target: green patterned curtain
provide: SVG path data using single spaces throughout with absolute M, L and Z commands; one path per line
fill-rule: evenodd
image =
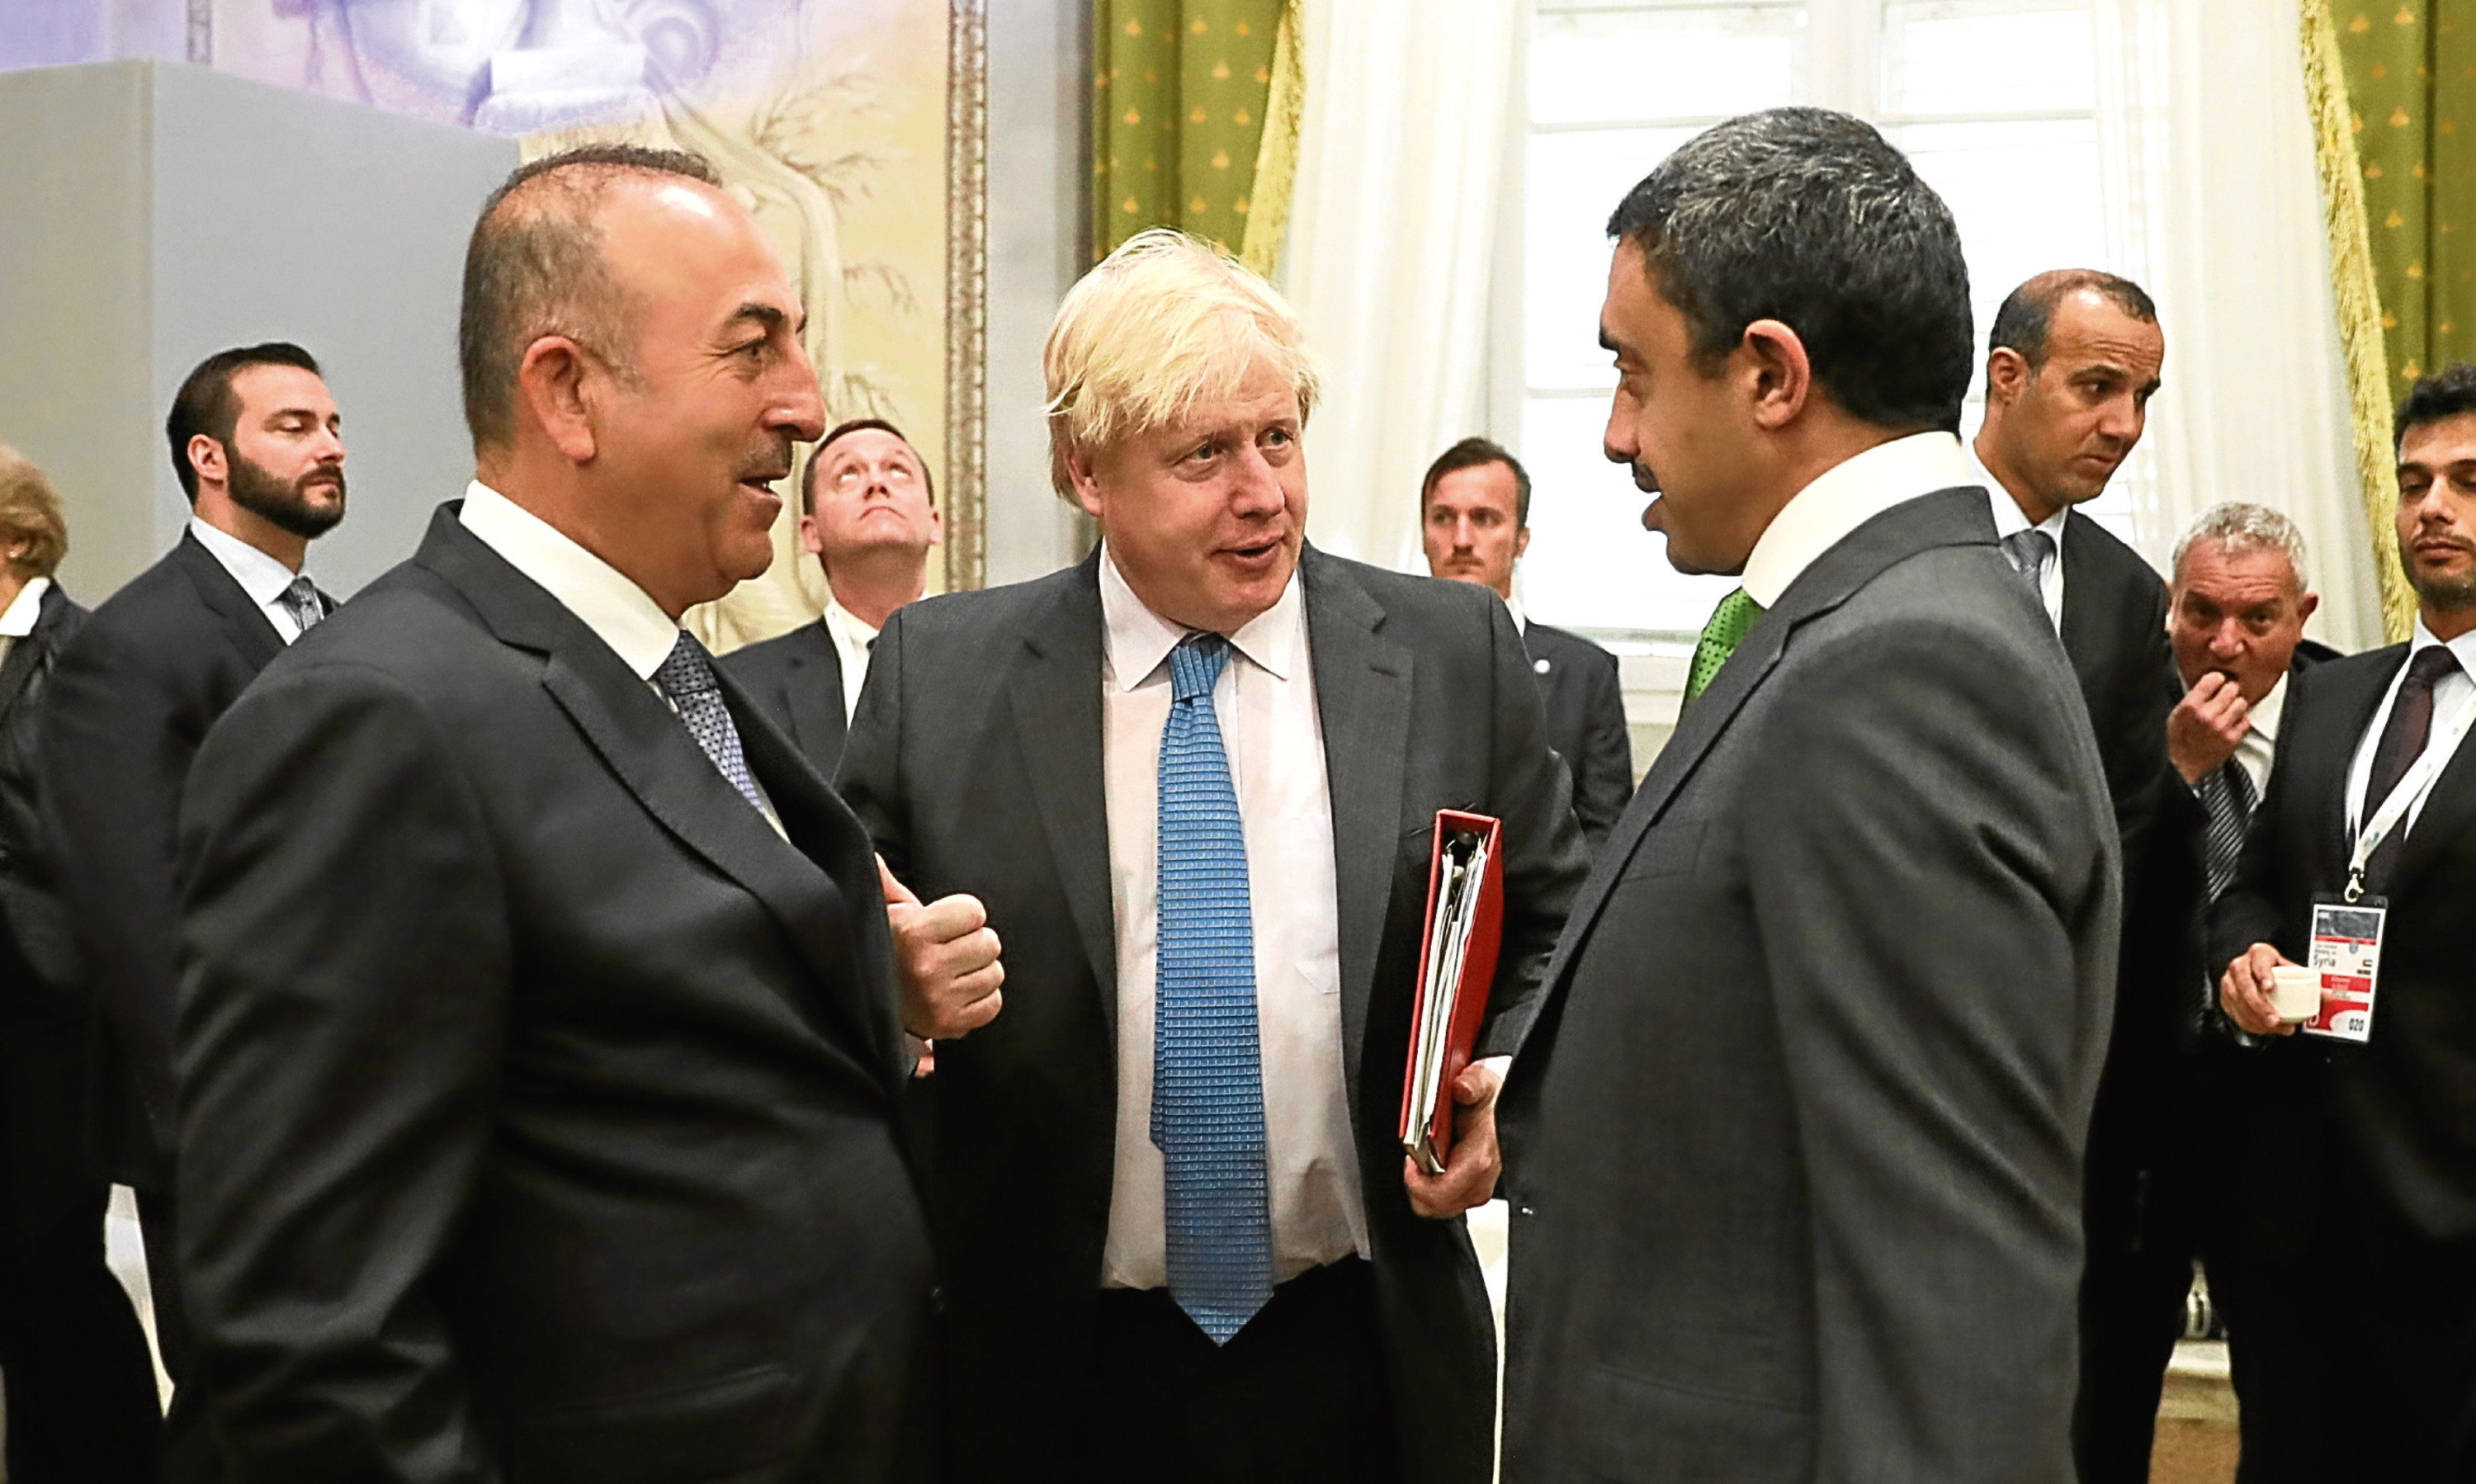
M 2315 120 L 2340 326 L 2348 356 L 2359 465 L 2387 626 L 2392 638 L 2404 637 L 2415 606 L 2398 566 L 2393 515 L 2396 498 L 2390 410 L 2415 380 L 2456 360 L 2476 359 L 2476 245 L 2465 234 L 2476 231 L 2476 0 L 2305 0 L 2302 10 L 2306 77 Z
M 1217 243 L 1269 273 L 1285 221 L 1297 136 L 1298 56 L 1289 23 L 1293 0 L 1095 0 L 1092 239 L 1095 260 L 1144 229 L 1166 224 Z

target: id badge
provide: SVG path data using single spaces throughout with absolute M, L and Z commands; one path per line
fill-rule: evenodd
M 2385 898 L 2366 897 L 2350 903 L 2332 897 L 2317 901 L 2314 906 L 2307 966 L 2319 974 L 2324 998 L 2319 1015 L 2298 1027 L 2307 1033 L 2362 1044 L 2369 1040 L 2377 986 L 2382 939 L 2387 910 Z

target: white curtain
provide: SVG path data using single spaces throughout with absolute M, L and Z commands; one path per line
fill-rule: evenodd
M 2094 0 L 2101 152 L 2111 255 L 2157 299 L 2168 352 L 2140 458 L 2145 469 L 2134 518 L 2141 547 L 2164 572 L 2174 540 L 2200 510 L 2222 500 L 2246 500 L 2285 511 L 2304 531 L 2321 608 L 2308 631 L 2346 652 L 2383 643 L 2368 538 L 2359 499 L 2311 128 L 2303 87 L 2296 0 Z
M 1282 283 L 1326 372 L 1325 402 L 1312 417 L 1305 441 L 1310 476 L 1310 536 L 1325 550 L 1388 567 L 1420 569 L 1418 482 L 1429 461 L 1454 440 L 1485 430 L 1489 294 L 1508 104 L 1528 6 L 1514 0 L 1307 0 L 1304 14 L 1306 96 Z

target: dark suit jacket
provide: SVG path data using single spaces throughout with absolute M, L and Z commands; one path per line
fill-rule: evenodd
M 56 582 L 43 594 L 34 631 L 10 646 L 6 661 L 0 661 L 0 963 L 12 952 L 30 978 L 10 987 L 33 996 L 37 982 L 53 991 L 66 991 L 77 983 L 82 968 L 59 895 L 41 817 L 38 767 L 39 726 L 60 655 L 80 631 L 88 615 Z
M 897 875 L 926 900 L 959 891 L 979 896 L 1005 946 L 1005 1006 L 994 1023 L 937 1050 L 934 1215 L 948 1296 L 950 1431 L 960 1479 L 1059 1478 L 1077 1402 L 1110 1211 L 1116 1129 L 1116 961 L 1102 743 L 1102 620 L 1097 554 L 1075 568 L 1020 585 L 925 600 L 896 613 L 878 642 L 839 782 Z M 1494 1389 L 1490 1311 L 1464 1223 L 1421 1220 L 1408 1206 L 1397 1132 L 1409 1004 L 1424 919 L 1435 811 L 1479 809 L 1504 820 L 1504 943 L 1483 1051 L 1506 1051 L 1528 1016 L 1541 966 L 1584 867 L 1564 774 L 1545 741 L 1538 692 L 1511 617 L 1485 588 L 1383 572 L 1307 549 L 1301 562 L 1312 667 L 1325 741 L 1335 841 L 1345 1062 L 1397 1419 L 1410 1478 L 1475 1484 L 1488 1479 Z
M 1565 760 L 1572 776 L 1575 812 L 1588 846 L 1595 851 L 1617 822 L 1632 793 L 1634 779 L 1617 656 L 1576 634 L 1534 622 L 1527 625 L 1522 635 L 1543 696 L 1550 744 Z
M 41 738 L 42 804 L 62 896 L 86 960 L 100 1016 L 94 1055 L 93 1132 L 105 1175 L 145 1191 L 168 1190 L 173 1125 L 170 1041 L 174 998 L 176 931 L 175 829 L 191 762 L 207 731 L 285 644 L 275 628 L 208 549 L 186 532 L 171 552 L 100 606 L 56 665 Z
M 2121 848 L 2124 892 L 2115 1027 L 2090 1135 L 2088 1214 L 2092 1240 L 2120 1250 L 2139 1246 L 2152 1215 L 2154 1169 L 2168 1142 L 2161 1109 L 2172 1093 L 2174 1039 L 2190 1014 L 2194 967 L 2191 956 L 2192 900 L 2185 891 L 2197 813 L 2166 753 L 2166 723 L 2178 696 L 2175 663 L 2166 632 L 2166 602 L 2165 582 L 2145 559 L 2098 523 L 2075 511 L 2067 522 L 2063 546 L 2065 584 L 2061 637 L 2081 690 L 2103 761 Z
M 2463 746 L 2445 768 L 2406 837 L 2391 879 L 2371 1039 L 2360 1046 L 2302 1035 L 2271 1039 L 2249 1059 L 2248 1122 L 2229 1146 L 2241 1167 L 2239 1200 L 2259 1256 L 2275 1267 L 2305 1257 L 2323 1200 L 2340 1200 L 2369 1251 L 2417 1252 L 2476 1238 L 2476 996 L 2469 993 L 2476 953 L 2476 911 L 2469 903 L 2476 873 L 2476 746 Z M 2212 913 L 2209 961 L 2214 974 L 2256 941 L 2304 963 L 2314 897 L 2342 889 L 2348 857 L 2344 786 L 2355 752 L 2408 649 L 2395 645 L 2320 665 L 2296 678 L 2286 702 L 2275 765 L 2251 827 L 2239 878 Z
M 0 669 L 0 1103 L 4 1103 L 6 1206 L 26 1248 L 53 1237 L 54 1225 L 97 1188 L 85 1156 L 86 1061 L 91 1029 L 90 1002 L 81 991 L 82 966 L 54 881 L 40 818 L 37 753 L 39 722 L 60 651 L 74 637 L 87 614 L 56 582 L 42 595 L 34 631 L 12 644 Z
M 1972 486 L 1907 502 L 1865 524 L 1800 574 L 1680 721 L 1577 899 L 1548 971 L 1548 995 L 1509 1076 L 1500 1121 L 1514 1175 L 1505 1480 L 2067 1482 L 2074 1389 L 2082 1147 L 2111 1011 L 2118 875 L 2102 773 L 2065 658 L 2034 596 L 1997 556 L 1983 495 Z
M 465 531 L 447 507 L 418 552 L 282 657 L 206 740 L 183 816 L 186 894 L 180 1017 L 182 1269 L 198 1335 L 200 1387 L 243 1479 L 805 1481 L 889 1477 L 928 1317 L 926 1228 L 891 1118 L 904 1073 L 889 937 L 866 835 L 737 686 L 724 682 L 751 767 L 780 812 L 787 842 L 731 788 L 660 697 L 573 614 Z
M 831 779 L 839 766 L 847 730 L 839 653 L 822 618 L 780 636 L 741 648 L 718 661 L 793 741 L 821 776 Z

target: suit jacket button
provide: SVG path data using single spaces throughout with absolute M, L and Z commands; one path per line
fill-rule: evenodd
M 1548 674 L 1551 668 L 1551 661 L 1546 658 L 1540 658 L 1534 661 L 1534 671 L 1539 674 Z

